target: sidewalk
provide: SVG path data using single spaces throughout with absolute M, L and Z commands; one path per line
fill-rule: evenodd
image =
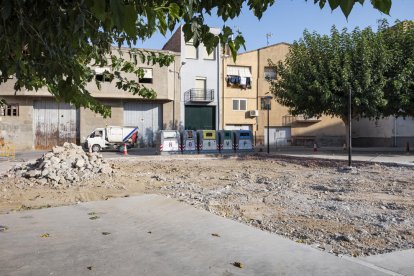
M 396 148 L 358 148 L 352 152 L 352 160 L 356 161 L 375 162 L 391 164 L 397 164 L 407 166 L 414 166 L 414 153 L 407 153 Z M 323 148 L 316 151 L 316 152 L 311 149 L 305 150 L 307 151 L 290 150 L 287 149 L 278 151 L 271 151 L 270 154 L 274 154 L 298 157 L 315 158 L 325 159 L 340 160 L 344 160 L 346 164 L 348 159 L 348 153 L 340 149 L 327 149 Z M 265 155 L 267 153 L 261 153 Z
M 406 154 L 406 147 L 353 147 L 352 150 L 355 153 L 391 153 Z M 296 146 L 292 146 L 276 147 L 272 144 L 269 151 L 274 152 L 314 152 L 314 147 Z M 317 147 L 317 152 L 334 153 L 347 153 L 347 150 L 344 150 L 343 147 Z M 254 149 L 259 152 L 261 148 L 263 152 L 267 152 L 267 146 L 258 146 Z M 414 154 L 414 149 L 412 149 L 410 154 Z
M 264 231 L 196 209 L 172 199 L 154 195 L 145 195 L 136 197 L 115 199 L 106 201 L 84 203 L 72 206 L 26 211 L 0 216 L 0 223 L 9 228 L 0 234 L 0 275 L 189 275 L 384 275 L 402 275 L 358 259 L 336 256 Z M 411 258 L 397 268 L 402 271 L 414 263 Z M 236 262 L 242 263 L 242 268 L 237 267 Z

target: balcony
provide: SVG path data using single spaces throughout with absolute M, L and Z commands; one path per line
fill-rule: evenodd
M 186 104 L 187 103 L 189 102 L 196 103 L 208 103 L 214 101 L 214 89 L 200 89 L 194 88 L 185 92 L 185 96 L 184 94 Z
M 282 117 L 282 122 L 284 126 L 292 125 L 294 123 L 316 123 L 321 121 L 321 119 L 316 117 L 307 117 L 303 115 L 294 116 L 290 115 L 287 115 Z

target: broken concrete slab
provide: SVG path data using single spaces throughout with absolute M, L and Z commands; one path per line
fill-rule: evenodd
M 79 204 L 72 206 L 27 211 L 0 216 L 0 221 L 8 226 L 8 232 L 1 233 L 0 254 L 0 275 L 82 275 L 91 270 L 97 275 L 294 275 L 388 275 L 382 271 L 352 262 L 270 233 L 196 209 L 172 199 L 154 195 L 142 196 Z M 91 211 L 99 215 L 99 220 L 90 220 L 88 215 Z M 38 238 L 45 232 L 51 236 L 47 239 Z M 242 267 L 233 266 L 236 262 L 243 263 Z M 210 233 L 217 233 L 221 238 L 214 237 Z M 101 235 L 108 231 L 112 235 Z
M 379 255 L 357 258 L 363 261 L 385 269 L 397 272 L 403 275 L 414 276 L 414 249 L 407 250 L 399 251 Z

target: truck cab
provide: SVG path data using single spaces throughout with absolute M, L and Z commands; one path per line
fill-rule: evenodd
M 87 137 L 86 142 L 86 148 L 92 148 L 90 149 L 94 152 L 98 152 L 102 149 L 106 148 L 107 147 L 106 142 L 106 136 L 105 129 L 103 128 L 97 128 Z

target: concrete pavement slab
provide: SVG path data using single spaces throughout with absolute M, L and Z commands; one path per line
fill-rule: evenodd
M 414 249 L 409 249 L 411 250 L 406 250 L 388 253 L 379 255 L 364 257 L 360 258 L 362 261 L 367 262 L 386 269 L 389 270 L 395 271 L 401 274 L 409 276 L 414 276 Z
M 155 195 L 145 195 L 137 197 L 122 198 L 105 201 L 82 203 L 77 205 L 13 213 L 0 216 L 0 225 L 7 226 L 7 230 L 0 232 L 0 275 L 365 275 L 390 275 L 389 271 L 367 266 L 317 250 L 313 248 L 261 230 L 199 210 L 178 201 Z M 235 262 L 242 262 L 243 268 L 231 265 Z

